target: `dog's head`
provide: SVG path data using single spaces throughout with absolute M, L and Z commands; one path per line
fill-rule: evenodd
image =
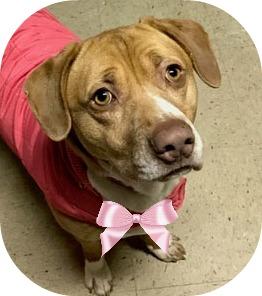
M 29 76 L 25 88 L 28 94 L 31 107 L 44 131 L 54 142 L 68 138 L 72 144 L 86 160 L 94 158 L 100 169 L 106 175 L 121 179 L 144 180 L 165 180 L 174 175 L 184 174 L 191 169 L 200 169 L 202 165 L 202 144 L 200 136 L 193 124 L 197 107 L 197 92 L 194 77 L 193 68 L 205 83 L 213 87 L 218 87 L 220 83 L 220 72 L 206 33 L 199 24 L 189 20 L 161 20 L 147 16 L 137 24 L 108 31 L 82 42 L 69 45 L 61 53 L 45 62 Z

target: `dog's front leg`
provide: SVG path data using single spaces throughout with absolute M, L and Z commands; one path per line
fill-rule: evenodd
M 147 249 L 156 257 L 161 260 L 165 262 L 176 262 L 180 260 L 185 260 L 185 257 L 186 253 L 184 248 L 182 244 L 177 241 L 181 240 L 173 234 L 171 234 L 170 239 L 168 252 L 166 253 L 160 249 L 158 245 L 156 245 L 152 239 L 147 235 L 143 235 L 141 238 L 145 243 Z
M 104 257 L 101 258 L 101 243 L 99 239 L 95 241 L 82 241 L 81 243 L 85 257 L 85 283 L 90 292 L 94 291 L 95 294 L 100 296 L 109 295 L 112 288 L 112 275 L 110 270 Z
M 85 283 L 87 287 L 90 291 L 94 291 L 95 294 L 100 296 L 109 295 L 112 288 L 112 276 L 109 268 L 103 256 L 101 259 L 102 249 L 100 239 L 100 235 L 103 230 L 91 225 L 78 221 L 67 216 L 54 209 L 53 207 L 49 205 L 52 212 L 56 220 L 61 227 L 66 231 L 74 236 L 77 241 L 81 244 L 85 258 Z

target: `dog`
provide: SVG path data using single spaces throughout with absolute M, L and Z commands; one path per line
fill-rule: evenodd
M 218 65 L 207 35 L 201 25 L 191 20 L 159 19 L 148 17 L 141 18 L 138 23 L 110 30 L 83 41 L 59 23 L 51 13 L 44 9 L 37 12 L 26 20 L 13 36 L 7 47 L 1 68 L 0 93 L 0 135 L 19 158 L 45 195 L 48 204 L 58 224 L 81 244 L 85 258 L 85 283 L 88 289 L 98 295 L 108 295 L 112 288 L 112 276 L 102 252 L 100 236 L 104 229 L 95 223 L 103 200 L 114 202 L 123 206 L 133 213 L 142 213 L 157 202 L 164 200 L 168 196 L 180 196 L 177 208 L 183 203 L 185 180 L 180 178 L 192 170 L 200 170 L 203 163 L 203 147 L 201 138 L 193 123 L 195 119 L 197 108 L 197 88 L 193 71 L 208 85 L 215 88 L 220 87 L 221 77 Z M 150 252 L 162 261 L 175 262 L 185 258 L 185 250 L 174 235 L 170 235 L 169 248 L 167 254 L 139 227 L 132 227 L 124 237 L 139 235 Z

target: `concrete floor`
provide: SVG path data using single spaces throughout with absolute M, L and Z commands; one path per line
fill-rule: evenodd
M 109 28 L 134 22 L 141 16 L 152 15 L 159 17 L 190 18 L 200 22 L 208 31 L 221 68 L 223 80 L 222 87 L 217 90 L 208 87 L 198 80 L 199 90 L 199 110 L 196 124 L 205 143 L 205 164 L 203 170 L 188 176 L 187 199 L 184 209 L 180 213 L 180 218 L 171 228 L 181 239 L 187 251 L 187 260 L 176 264 L 168 264 L 161 262 L 137 249 L 131 248 L 124 240 L 112 250 L 109 260 L 115 278 L 113 295 L 162 296 L 200 294 L 214 289 L 228 282 L 246 265 L 253 253 L 259 239 L 262 211 L 261 197 L 262 187 L 262 138 L 261 134 L 262 126 L 261 70 L 256 50 L 248 35 L 236 21 L 224 12 L 206 4 L 193 2 L 159 0 L 135 1 L 89 1 L 57 3 L 49 9 L 65 24 L 82 37 L 87 37 Z M 76 242 L 59 228 L 52 217 L 42 197 L 41 193 L 16 159 L 0 141 L 0 218 L 5 243 L 10 255 L 18 267 L 32 280 L 43 287 L 55 292 L 70 295 L 89 295 L 83 284 L 83 260 L 80 248 Z

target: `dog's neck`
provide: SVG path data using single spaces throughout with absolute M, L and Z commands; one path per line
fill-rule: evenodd
M 167 197 L 178 183 L 180 179 L 173 179 L 166 182 L 146 181 L 148 182 L 131 182 L 128 186 L 124 185 L 119 182 L 115 182 L 113 179 L 95 174 L 92 170 L 88 170 L 87 173 L 89 181 L 94 188 L 102 195 L 104 199 L 116 202 L 135 212 L 142 212 L 144 211 L 155 203 Z

